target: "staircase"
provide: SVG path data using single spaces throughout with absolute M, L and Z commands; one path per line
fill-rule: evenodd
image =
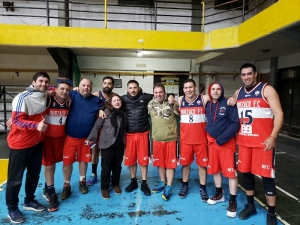
M 5 133 L 9 130 L 6 125 L 6 121 L 10 118 L 11 118 L 12 108 L 12 101 L 15 96 L 19 93 L 24 91 L 26 87 L 27 86 L 21 85 L 0 85 L 0 133 Z

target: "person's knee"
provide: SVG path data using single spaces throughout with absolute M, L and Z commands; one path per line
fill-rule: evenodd
M 276 189 L 275 182 L 274 178 L 272 178 L 262 177 L 263 184 L 264 188 L 265 195 L 270 196 L 275 196 L 276 194 Z
M 255 181 L 254 176 L 252 173 L 243 173 L 243 180 L 244 188 L 249 191 L 254 190 L 255 185 Z

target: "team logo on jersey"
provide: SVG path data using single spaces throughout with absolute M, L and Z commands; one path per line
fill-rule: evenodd
M 53 102 L 53 107 L 57 106 L 56 105 L 56 102 Z
M 256 91 L 255 94 L 257 97 L 260 93 L 260 91 Z
M 185 106 L 185 102 L 182 102 L 182 105 Z
M 143 102 L 143 100 L 140 100 L 140 102 Z
M 200 99 L 199 101 L 198 99 L 197 104 L 200 105 L 201 103 Z
M 226 108 L 225 107 L 221 107 L 219 113 L 219 115 L 224 115 L 226 111 Z

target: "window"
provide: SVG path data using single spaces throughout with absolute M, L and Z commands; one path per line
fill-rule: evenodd
M 226 10 L 233 9 L 237 8 L 237 10 L 242 10 L 243 4 L 243 0 L 215 0 L 215 4 L 214 8 L 217 9 L 224 9 Z M 245 0 L 245 10 L 248 10 L 249 0 Z
M 154 0 L 118 0 L 118 5 L 123 5 L 138 6 L 145 6 L 154 7 Z

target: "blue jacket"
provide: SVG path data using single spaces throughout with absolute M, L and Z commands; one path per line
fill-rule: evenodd
M 208 89 L 210 100 L 205 107 L 207 120 L 206 129 L 207 133 L 212 137 L 215 138 L 218 145 L 222 145 L 226 143 L 234 137 L 240 128 L 240 124 L 238 115 L 238 111 L 236 106 L 227 106 L 227 100 L 224 96 L 224 89 L 221 84 L 217 82 L 213 82 Z M 213 84 L 219 84 L 222 90 L 222 94 L 216 103 L 214 103 L 210 93 L 211 88 Z
M 91 131 L 97 118 L 97 116 L 99 109 L 103 104 L 102 100 L 98 97 L 91 95 L 88 97 L 84 98 L 79 92 L 75 91 L 70 91 L 69 96 L 71 97 L 72 101 L 66 124 L 66 134 L 71 137 L 76 138 L 87 138 Z

